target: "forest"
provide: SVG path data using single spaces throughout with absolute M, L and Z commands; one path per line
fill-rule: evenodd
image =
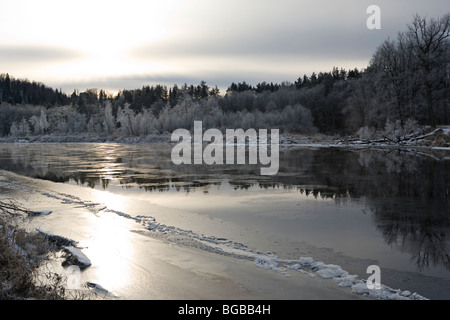
M 122 137 L 143 137 L 172 131 L 179 128 L 193 129 L 194 120 L 202 121 L 205 127 L 222 129 L 231 128 L 279 129 L 283 133 L 346 135 L 357 135 L 369 138 L 380 132 L 396 128 L 406 132 L 420 126 L 450 125 L 450 13 L 441 17 L 428 19 L 417 15 L 394 39 L 386 39 L 374 52 L 367 68 L 347 70 L 337 67 L 329 71 L 300 76 L 292 82 L 273 83 L 263 82 L 253 85 L 244 82 L 232 83 L 224 93 L 203 81 L 197 85 L 146 85 L 139 89 L 119 91 L 115 96 L 101 89 L 88 89 L 83 92 L 75 90 L 70 95 L 37 82 L 15 78 L 8 74 L 0 74 L 0 136 L 14 138 L 50 135 L 54 136 L 79 135 L 113 138 Z

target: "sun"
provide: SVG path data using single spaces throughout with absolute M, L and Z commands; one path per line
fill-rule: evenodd
M 17 12 L 20 6 L 20 15 L 14 15 L 14 20 L 7 16 L 0 23 L 0 36 L 2 40 L 2 45 L 31 47 L 63 49 L 74 53 L 72 59 L 44 61 L 36 72 L 46 78 L 53 79 L 75 79 L 79 82 L 88 81 L 92 79 L 100 80 L 124 75 L 159 72 L 166 67 L 164 63 L 150 57 L 147 61 L 136 61 L 128 53 L 137 47 L 148 45 L 157 45 L 158 41 L 170 36 L 176 14 L 182 7 L 183 0 L 153 1 L 129 0 L 125 3 L 117 0 L 94 0 L 64 1 L 46 0 L 40 1 L 18 0 L 16 1 L 7 1 L 2 9 L 6 12 Z M 14 28 L 8 27 L 14 24 Z

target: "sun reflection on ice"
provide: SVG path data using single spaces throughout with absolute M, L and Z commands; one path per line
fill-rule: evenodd
M 126 201 L 127 201 L 126 197 L 106 191 L 99 191 L 96 196 L 96 202 L 103 205 L 109 209 L 109 210 L 122 211 L 126 209 Z
M 113 293 L 123 290 L 126 285 L 130 283 L 131 277 L 128 263 L 132 258 L 134 253 L 130 231 L 130 223 L 127 219 L 107 210 L 100 210 L 91 221 L 92 234 L 86 245 L 86 253 L 92 261 L 92 265 L 89 271 L 90 276 L 94 278 L 90 281 L 100 285 L 104 288 Z M 121 211 L 125 206 L 125 201 L 124 197 L 103 191 L 97 193 L 97 202 L 108 207 L 107 209 Z

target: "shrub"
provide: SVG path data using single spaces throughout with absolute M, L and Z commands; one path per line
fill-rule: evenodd
M 13 204 L 0 201 L 0 300 L 22 300 L 26 299 L 49 300 L 82 299 L 87 297 L 80 292 L 68 291 L 65 286 L 66 278 L 46 268 L 46 264 L 51 253 L 55 248 L 43 235 L 36 232 L 29 232 L 18 227 L 18 212 L 24 213 L 26 210 L 19 208 Z

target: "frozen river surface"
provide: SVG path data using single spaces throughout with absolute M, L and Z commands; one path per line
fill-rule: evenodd
M 430 299 L 450 299 L 450 222 L 449 199 L 450 164 L 448 151 L 436 151 L 432 156 L 392 149 L 372 150 L 345 150 L 334 148 L 298 148 L 280 152 L 280 172 L 274 176 L 260 176 L 259 166 L 239 165 L 233 166 L 173 165 L 170 157 L 171 147 L 165 145 L 81 144 L 0 144 L 0 189 L 5 196 L 16 193 L 37 209 L 51 210 L 52 214 L 35 220 L 37 227 L 64 234 L 85 244 L 86 253 L 95 263 L 83 273 L 86 278 L 93 277 L 118 296 L 145 298 L 227 298 L 226 292 L 245 298 L 275 298 L 263 292 L 271 292 L 281 298 L 332 298 L 319 288 L 310 296 L 303 296 L 293 284 L 308 286 L 296 278 L 319 285 L 326 278 L 335 278 L 336 282 L 324 286 L 336 286 L 345 279 L 352 280 L 343 270 L 363 280 L 368 278 L 367 268 L 372 265 L 380 266 L 382 285 L 418 293 Z M 244 270 L 233 264 L 251 261 L 253 277 L 263 277 L 268 270 L 280 278 L 259 282 L 264 288 L 257 289 Z M 151 268 L 157 268 L 163 264 L 173 279 L 164 285 L 152 278 Z M 124 289 L 135 277 L 141 277 L 141 288 Z M 205 282 L 202 295 L 195 293 L 196 277 Z M 183 274 L 175 270 L 182 266 L 191 279 L 176 279 Z M 166 286 L 173 282 L 184 284 L 175 289 Z M 210 260 L 210 253 L 228 261 Z M 164 261 L 149 257 L 165 256 Z M 219 282 L 223 295 L 216 291 Z M 192 250 L 197 252 L 194 260 Z

